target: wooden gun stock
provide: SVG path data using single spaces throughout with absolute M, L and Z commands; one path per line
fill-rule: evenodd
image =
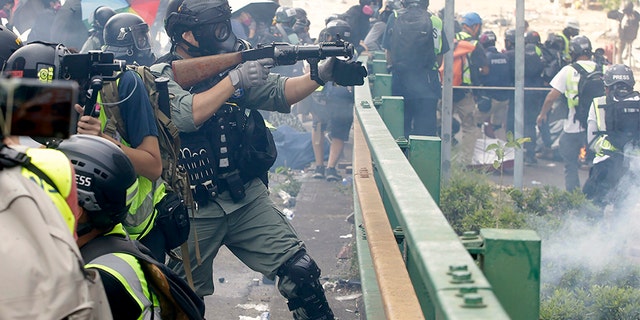
M 224 71 L 237 65 L 243 62 L 242 56 L 242 52 L 235 52 L 233 53 L 229 53 L 207 56 L 172 61 L 172 68 L 174 75 L 174 79 L 182 88 L 188 88 L 200 82 L 213 77 Z

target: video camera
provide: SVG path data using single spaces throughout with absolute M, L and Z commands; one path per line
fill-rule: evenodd
M 77 120 L 77 114 L 73 108 L 76 103 L 79 91 L 77 83 L 71 81 L 57 80 L 47 83 L 42 82 L 36 79 L 24 78 L 0 78 L 0 124 L 3 136 L 29 136 L 33 138 L 50 139 L 65 139 L 69 137 Z
M 88 115 L 95 116 L 95 106 L 98 92 L 102 89 L 103 81 L 115 81 L 126 68 L 126 62 L 123 60 L 116 60 L 113 53 L 96 50 L 92 50 L 87 53 L 79 54 L 69 54 L 62 57 L 61 62 L 62 78 L 68 80 L 73 80 L 77 81 L 85 94 L 79 97 L 79 103 L 83 105 L 85 110 L 84 115 Z
M 125 70 L 127 63 L 123 60 L 116 60 L 113 53 L 93 50 L 87 53 L 69 54 L 62 57 L 61 62 L 62 78 L 66 80 L 75 80 L 82 86 L 89 84 L 91 79 L 95 77 L 100 77 L 105 81 L 114 81 L 117 79 L 119 72 Z

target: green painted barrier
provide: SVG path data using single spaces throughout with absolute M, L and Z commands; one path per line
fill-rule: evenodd
M 412 136 L 406 146 L 406 154 L 399 144 L 395 127 L 388 124 L 389 113 L 399 112 L 393 104 L 402 100 L 383 93 L 390 88 L 390 74 L 376 74 L 372 85 L 367 78 L 364 85 L 355 87 L 355 112 L 371 154 L 374 177 L 391 226 L 395 232 L 405 261 L 405 265 L 426 319 L 489 319 L 493 320 L 510 319 L 537 319 L 539 312 L 539 256 L 540 247 L 535 232 L 524 230 L 513 231 L 496 229 L 483 229 L 481 236 L 470 234 L 458 238 L 439 208 L 440 180 L 440 140 L 436 137 Z M 363 293 L 372 295 L 371 299 L 364 298 L 366 314 L 374 316 L 380 312 L 380 292 L 375 290 L 371 268 L 376 269 L 370 260 L 359 256 L 369 254 L 365 248 L 360 249 L 365 241 L 366 230 L 358 230 L 358 250 L 363 286 Z M 368 57 L 361 56 L 360 60 L 366 65 Z M 379 108 L 373 108 L 374 97 L 379 97 L 375 105 Z
M 441 141 L 439 137 L 421 136 L 410 135 L 409 138 L 409 145 L 408 158 L 411 165 L 437 205 L 440 206 L 440 186 L 441 168 L 440 164 L 441 154 Z

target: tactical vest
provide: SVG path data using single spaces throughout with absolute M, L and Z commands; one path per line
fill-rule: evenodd
M 247 142 L 244 138 L 245 134 L 245 129 L 251 113 L 259 115 L 258 111 L 242 108 L 232 102 L 226 102 L 197 132 L 181 132 L 182 147 L 181 152 L 181 163 L 187 170 L 189 174 L 194 198 L 199 204 L 205 204 L 213 199 L 222 192 L 229 191 L 234 201 L 240 201 L 244 196 L 244 184 L 254 178 L 259 177 L 266 183 L 265 179 L 256 172 L 249 173 L 246 166 L 241 165 L 241 150 Z
M 130 207 L 129 212 L 125 219 L 124 224 L 132 239 L 139 240 L 148 234 L 154 226 L 157 213 L 155 206 L 166 194 L 165 185 L 160 179 L 152 181 L 143 176 L 138 175 L 138 192 Z M 104 131 L 108 122 L 108 118 L 104 108 L 100 108 L 99 117 L 101 124 L 101 130 Z M 116 132 L 113 138 L 119 141 L 130 148 L 130 144 Z M 100 93 L 97 98 L 97 102 L 100 106 L 102 102 L 102 97 Z M 119 85 L 119 78 L 115 84 Z
M 602 156 L 622 149 L 630 140 L 638 140 L 640 137 L 640 97 L 637 93 L 627 97 L 621 101 L 607 101 L 606 97 L 599 97 L 593 101 L 596 113 L 597 136 L 591 143 L 590 147 L 595 151 L 597 156 Z
M 110 274 L 121 283 L 128 293 L 138 305 L 142 311 L 138 319 L 161 319 L 160 310 L 160 304 L 157 297 L 150 288 L 139 261 L 132 255 L 121 253 L 110 253 L 96 258 L 88 262 L 84 267 L 98 269 Z M 127 236 L 122 224 L 117 224 L 110 232 L 104 235 L 118 235 Z

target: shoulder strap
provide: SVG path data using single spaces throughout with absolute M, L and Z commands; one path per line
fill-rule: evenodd
M 585 76 L 589 73 L 577 62 L 575 62 L 571 64 L 572 67 L 579 72 L 581 76 Z
M 55 182 L 45 173 L 39 168 L 32 163 L 31 164 L 30 158 L 26 153 L 26 148 L 22 148 L 22 150 L 18 150 L 14 148 L 1 144 L 0 158 L 2 158 L 2 167 L 11 167 L 19 165 L 33 172 L 34 173 L 52 187 L 54 188 L 57 193 L 61 194 L 61 193 Z
M 104 130 L 104 133 L 110 136 L 115 137 L 116 132 L 127 142 L 128 138 L 124 122 L 121 116 L 118 102 L 119 100 L 118 81 L 106 81 L 103 85 L 103 89 L 101 90 L 102 104 L 101 106 L 104 110 L 107 119 Z
M 130 254 L 142 260 L 146 260 L 145 254 L 136 247 L 132 240 L 119 236 L 109 235 L 111 236 L 103 236 L 93 239 L 81 248 L 81 252 L 83 257 L 86 262 L 89 262 L 101 256 L 112 253 L 117 253 L 115 252 Z M 154 259 L 149 257 L 147 258 Z

